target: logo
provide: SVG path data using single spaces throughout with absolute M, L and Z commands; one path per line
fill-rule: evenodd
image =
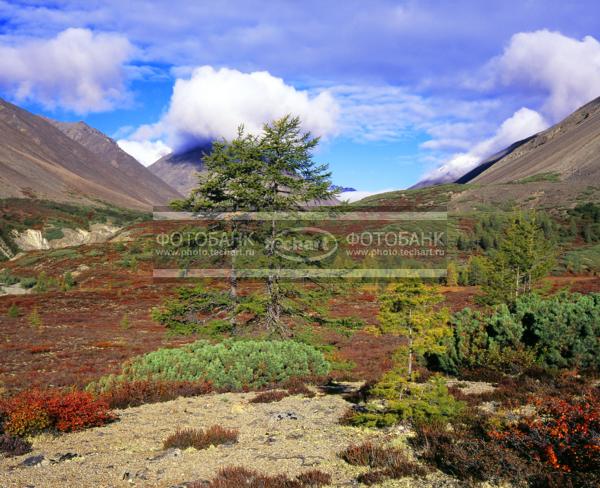
M 276 255 L 288 260 L 303 263 L 321 261 L 333 255 L 338 248 L 338 243 L 334 235 L 327 231 L 316 227 L 297 227 L 299 228 L 288 229 L 281 232 L 274 238 L 274 250 Z

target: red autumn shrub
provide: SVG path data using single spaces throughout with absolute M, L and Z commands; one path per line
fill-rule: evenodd
M 48 412 L 56 429 L 62 432 L 76 431 L 84 428 L 104 425 L 104 424 L 115 418 L 109 411 L 108 403 L 103 399 L 96 399 L 91 393 L 79 391 L 72 391 L 64 394 L 56 394 L 48 396 L 46 406 Z
M 275 390 L 270 390 L 272 391 L 267 391 L 259 393 L 253 398 L 248 402 L 253 403 L 268 403 L 277 402 L 290 395 L 287 391 Z
M 214 425 L 205 430 L 197 429 L 184 429 L 178 430 L 164 441 L 163 446 L 164 449 L 175 448 L 186 449 L 190 447 L 200 450 L 212 446 L 233 444 L 238 441 L 239 431 L 235 429 L 229 429 Z
M 181 397 L 188 397 L 207 394 L 213 391 L 212 386 L 210 382 L 204 381 L 153 381 L 144 380 L 140 381 L 126 382 L 119 383 L 101 396 L 108 402 L 110 408 L 121 409 L 137 406 L 144 404 L 162 402 L 171 400 Z
M 312 470 L 301 474 L 294 479 L 282 474 L 271 476 L 263 474 L 253 470 L 242 467 L 232 467 L 222 468 L 218 473 L 210 482 L 202 481 L 197 481 L 187 485 L 190 488 L 238 488 L 242 487 L 249 488 L 317 488 L 331 483 L 331 475 L 317 470 Z
M 520 422 L 500 432 L 494 431 L 489 434 L 505 445 L 515 450 L 525 458 L 544 462 L 554 469 L 565 472 L 587 472 L 598 471 L 600 464 L 600 396 L 597 391 L 590 391 L 582 398 L 573 398 L 569 400 L 553 397 L 548 397 L 535 400 L 537 414 L 524 419 Z
M 23 436 L 37 433 L 49 429 L 55 429 L 61 432 L 65 432 L 79 430 L 84 428 L 103 425 L 114 418 L 105 400 L 94 398 L 92 394 L 86 392 L 74 391 L 65 392 L 59 391 L 31 389 L 18 394 L 0 402 L 0 411 L 6 418 L 3 425 L 5 431 L 14 435 Z
M 17 436 L 24 436 L 48 429 L 52 424 L 51 420 L 45 407 L 46 397 L 40 390 L 33 389 L 22 392 L 10 398 L 6 399 L 0 400 L 0 412 L 4 418 L 3 429 L 8 433 Z

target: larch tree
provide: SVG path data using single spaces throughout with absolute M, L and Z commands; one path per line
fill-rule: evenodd
M 238 212 L 266 212 L 272 214 L 269 231 L 264 237 L 265 252 L 268 263 L 266 286 L 268 298 L 266 310 L 266 326 L 271 331 L 285 336 L 287 331 L 281 320 L 281 296 L 279 284 L 278 267 L 275 252 L 277 230 L 275 213 L 280 212 L 293 212 L 302 211 L 309 205 L 333 198 L 337 192 L 332 187 L 327 166 L 315 162 L 312 154 L 320 139 L 303 130 L 300 118 L 287 115 L 282 118 L 263 125 L 262 132 L 256 135 L 247 134 L 241 126 L 236 138 L 231 141 L 219 141 L 214 143 L 211 153 L 204 157 L 206 172 L 200 175 L 199 186 L 192 191 L 189 198 L 174 202 L 173 208 L 195 212 L 217 209 Z M 238 286 L 233 265 L 230 282 L 233 297 Z
M 406 361 L 406 371 L 405 378 L 411 382 L 414 378 L 414 366 L 415 356 L 430 353 L 443 353 L 442 339 L 451 334 L 448 311 L 444 309 L 436 310 L 435 306 L 442 301 L 443 297 L 434 285 L 427 285 L 417 279 L 406 279 L 390 285 L 380 299 L 381 306 L 378 318 L 382 332 L 406 338 L 407 344 L 398 350 L 400 358 Z

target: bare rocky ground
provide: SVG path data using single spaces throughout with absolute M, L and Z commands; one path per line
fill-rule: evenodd
M 332 475 L 332 486 L 358 486 L 353 479 L 365 469 L 349 466 L 337 457 L 337 453 L 350 444 L 385 434 L 339 425 L 338 420 L 350 404 L 339 395 L 320 395 L 312 399 L 299 396 L 288 397 L 279 402 L 266 404 L 248 403 L 255 393 L 226 393 L 187 398 L 118 411 L 119 419 L 110 425 L 55 437 L 47 435 L 33 439 L 34 452 L 15 458 L 0 459 L 0 484 L 1 488 L 116 487 L 134 486 L 147 487 L 184 487 L 186 482 L 211 479 L 220 468 L 227 466 L 242 466 L 271 474 L 286 474 L 292 476 L 311 469 L 319 469 Z M 162 450 L 163 439 L 179 428 L 205 428 L 212 425 L 240 429 L 239 441 L 236 445 L 214 447 L 204 450 Z M 453 481 L 439 474 L 431 474 L 425 479 L 404 479 L 385 482 L 382 486 L 397 487 L 457 486 Z M 405 443 L 405 434 L 392 435 L 394 443 Z

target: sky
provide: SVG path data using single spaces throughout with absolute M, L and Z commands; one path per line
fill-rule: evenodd
M 94 0 L 0 1 L 0 96 L 33 112 L 66 121 L 83 120 L 117 140 L 120 146 L 146 165 L 170 151 L 182 151 L 207 140 L 232 137 L 241 122 L 250 131 L 258 131 L 263 123 L 289 113 L 300 115 L 305 129 L 322 138 L 314 160 L 329 164 L 335 184 L 356 189 L 353 199 L 372 193 L 406 188 L 422 180 L 453 181 L 486 157 L 508 145 L 551 126 L 588 101 L 600 95 L 600 4 L 595 0 L 491 0 L 419 1 L 353 0 L 256 1 L 252 0 L 188 1 Z

